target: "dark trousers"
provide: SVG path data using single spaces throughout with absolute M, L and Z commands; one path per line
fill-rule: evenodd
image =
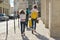
M 35 30 L 36 30 L 36 19 L 32 19 L 32 29 Z
M 25 22 L 21 22 L 21 34 L 25 32 Z
M 26 27 L 28 27 L 28 18 L 29 18 L 28 14 L 26 14 Z

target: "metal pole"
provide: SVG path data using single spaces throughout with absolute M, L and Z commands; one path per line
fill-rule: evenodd
M 14 17 L 16 13 L 16 2 L 17 0 L 16 1 L 14 0 Z M 16 33 L 15 21 L 15 17 L 14 20 L 14 33 Z
M 8 34 L 8 21 L 6 21 L 6 39 L 4 40 L 7 40 Z
M 18 29 L 19 27 L 19 14 L 18 16 Z M 18 11 L 16 11 L 16 14 L 18 14 Z
M 14 33 L 16 33 L 15 22 L 15 17 L 14 20 Z
M 15 22 L 15 18 L 14 21 L 14 33 L 16 33 Z
M 7 40 L 8 34 L 8 19 L 6 22 L 6 36 L 5 40 Z M 3 13 L 4 2 L 6 1 L 3 1 L 2 12 Z M 4 9 L 4 11 L 5 11 L 5 10 Z
M 19 27 L 19 11 L 17 12 L 18 18 L 18 29 Z

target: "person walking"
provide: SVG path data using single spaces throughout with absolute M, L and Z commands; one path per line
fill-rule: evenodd
M 27 7 L 26 10 L 26 26 L 28 30 L 28 22 L 30 11 Z
M 33 35 L 35 31 L 36 33 L 36 21 L 38 17 L 38 12 L 36 4 L 31 11 L 31 15 L 32 23 L 32 33 Z
M 21 26 L 21 34 L 22 36 L 25 35 L 25 25 L 26 19 L 26 15 L 24 11 L 25 10 L 21 10 L 20 14 L 20 18 Z

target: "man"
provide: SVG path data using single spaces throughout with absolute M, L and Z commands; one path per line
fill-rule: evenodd
M 36 4 L 31 11 L 31 16 L 32 22 L 32 34 L 35 34 L 33 32 L 36 32 L 36 21 L 38 17 L 38 12 Z
M 26 12 L 26 24 L 28 30 L 28 22 L 30 11 L 27 7 Z

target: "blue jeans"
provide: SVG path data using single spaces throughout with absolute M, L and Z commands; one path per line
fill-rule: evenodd
M 25 31 L 25 22 L 21 22 L 21 33 L 22 35 Z
M 32 29 L 35 30 L 36 30 L 36 19 L 32 19 Z

